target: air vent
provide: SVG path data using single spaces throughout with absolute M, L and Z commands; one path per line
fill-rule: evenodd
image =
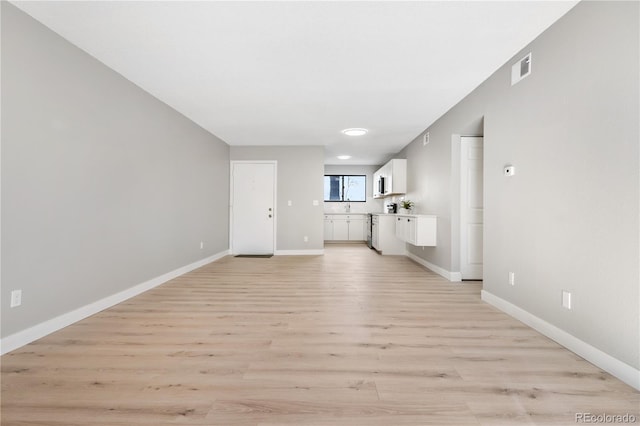
M 517 83 L 526 77 L 531 74 L 531 52 L 523 58 L 512 66 L 511 79 L 511 84 L 513 85 Z

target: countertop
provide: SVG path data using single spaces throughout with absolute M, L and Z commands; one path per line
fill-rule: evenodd
M 407 213 L 372 213 L 373 215 L 382 216 L 411 216 L 430 217 L 436 217 L 436 215 L 428 214 Z
M 349 213 L 343 212 L 324 212 L 325 215 L 366 215 L 370 214 L 378 216 L 435 216 L 437 215 L 425 214 L 417 214 L 413 213 L 409 214 L 405 213 L 373 213 L 353 212 Z
M 324 212 L 325 215 L 366 215 L 370 214 L 366 212 L 352 212 L 348 213 L 344 212 Z

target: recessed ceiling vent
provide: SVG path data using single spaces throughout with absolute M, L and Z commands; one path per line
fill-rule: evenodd
M 531 74 L 531 53 L 528 53 L 526 56 L 512 66 L 511 79 L 511 84 L 513 85 L 517 83 L 526 77 Z

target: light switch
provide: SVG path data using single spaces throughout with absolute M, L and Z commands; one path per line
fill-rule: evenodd
M 292 206 L 292 200 L 288 200 L 287 204 L 289 207 Z
M 313 200 L 313 206 L 317 206 L 319 205 L 319 201 L 317 200 Z

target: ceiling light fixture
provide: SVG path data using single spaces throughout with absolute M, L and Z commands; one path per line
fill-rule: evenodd
M 342 133 L 348 136 L 361 136 L 367 133 L 368 131 L 367 129 L 361 128 L 350 128 L 342 130 Z
M 338 159 L 343 160 L 347 160 L 351 158 L 351 156 L 349 155 L 341 155 L 337 156 Z

